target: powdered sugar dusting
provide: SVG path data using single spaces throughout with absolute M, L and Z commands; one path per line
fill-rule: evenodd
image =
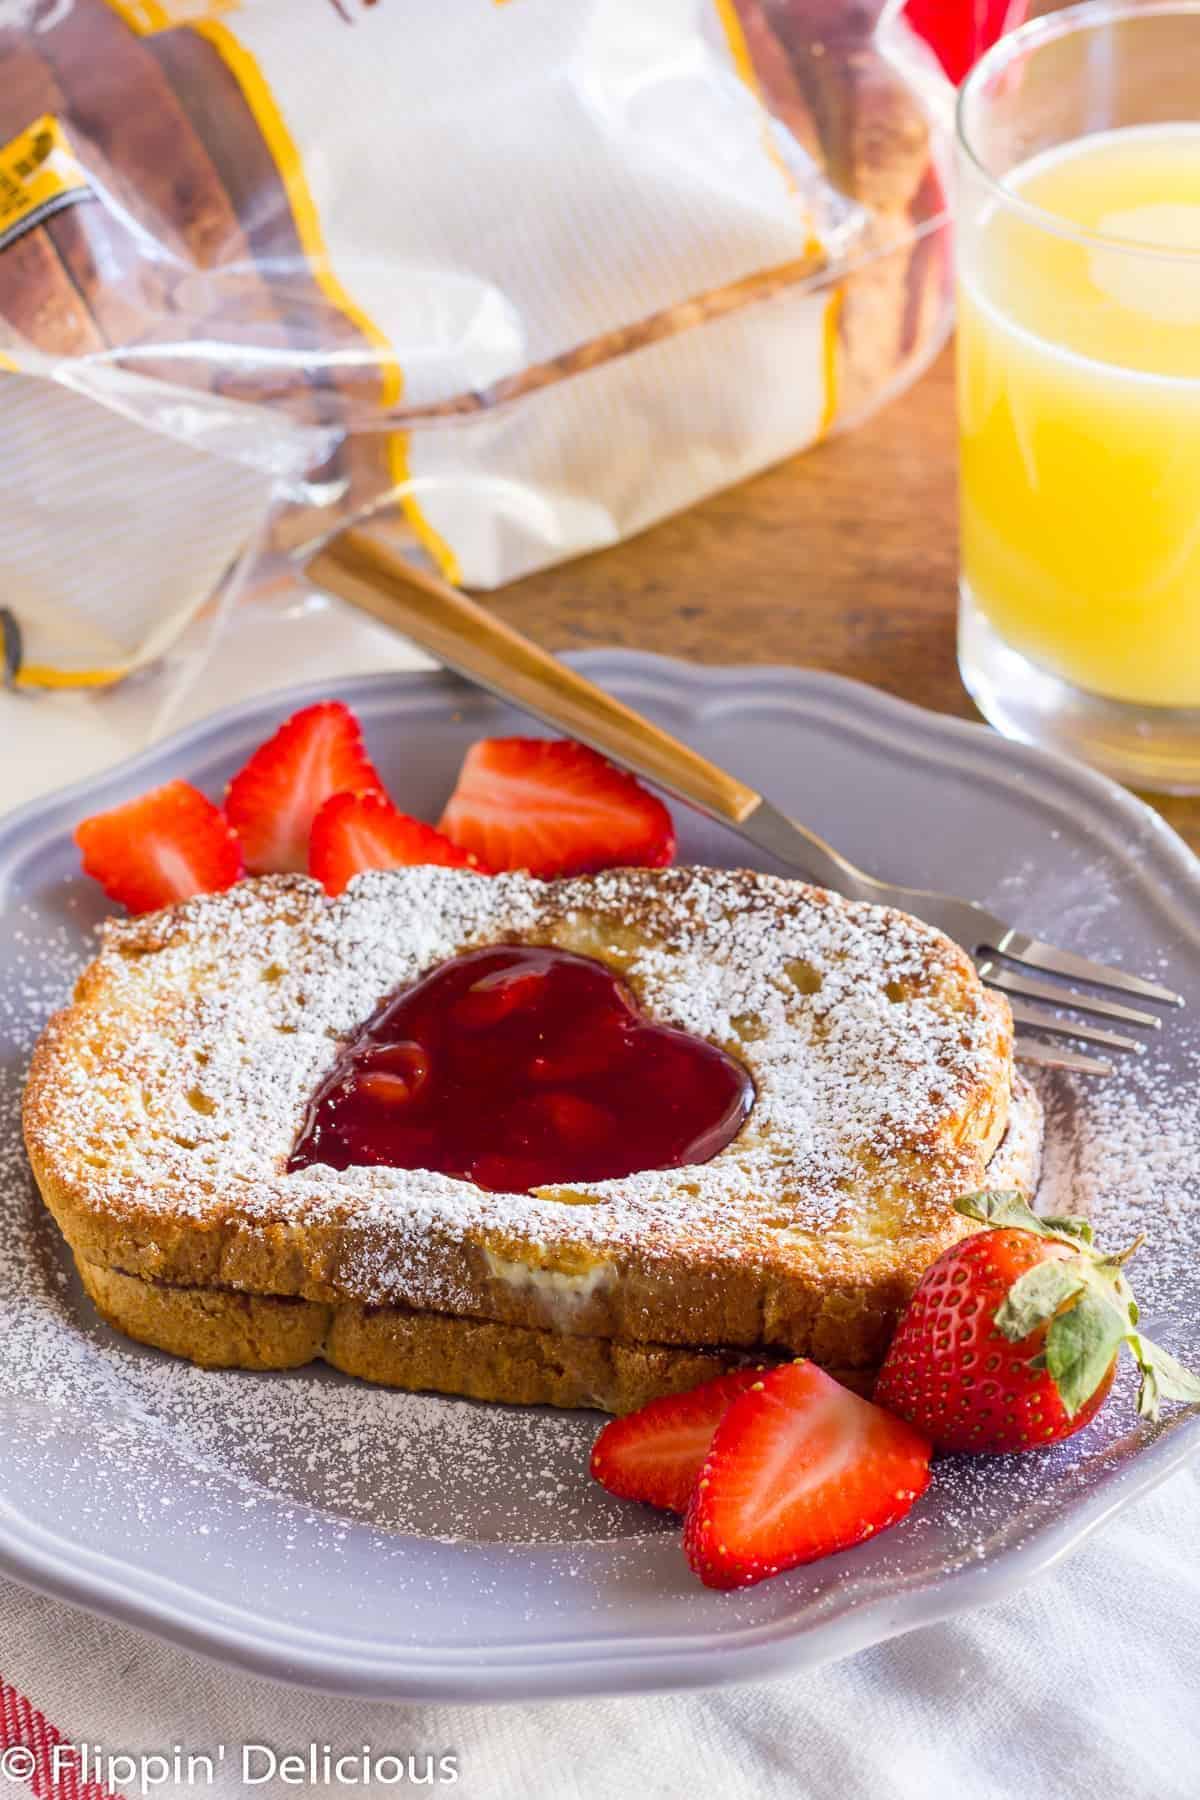
M 66 923 L 46 932 L 29 913 L 16 927 L 18 976 L 0 996 L 0 1236 L 0 1416 L 24 1402 L 45 1422 L 41 1443 L 59 1416 L 84 1421 L 97 1506 L 113 1503 L 136 1457 L 166 1446 L 186 1459 L 200 1484 L 235 1484 L 247 1506 L 260 1494 L 287 1500 L 329 1519 L 336 1543 L 339 1522 L 365 1521 L 388 1533 L 415 1532 L 452 1541 L 563 1542 L 628 1536 L 629 1512 L 583 1477 L 596 1416 L 504 1407 L 373 1388 L 321 1369 L 269 1376 L 204 1370 L 125 1341 L 97 1321 L 71 1269 L 69 1255 L 37 1194 L 22 1147 L 19 1114 L 24 1075 L 37 1026 L 69 988 L 83 961 L 77 933 Z M 152 1486 L 137 1501 L 147 1519 L 168 1499 L 155 1497 Z M 20 1433 L 12 1432 L 8 1452 L 16 1456 Z
M 1119 1249 L 1144 1234 L 1149 1242 L 1130 1268 L 1149 1330 L 1157 1319 L 1195 1321 L 1200 1313 L 1197 1274 L 1200 1269 L 1200 1048 L 1190 1041 L 1175 1047 L 1170 1062 L 1161 1055 L 1125 1065 L 1118 1080 L 1088 1084 L 1084 1078 L 1062 1077 L 1047 1089 L 1047 1129 L 1039 1207 L 1043 1212 L 1082 1212 L 1092 1219 L 1098 1238 L 1107 1246 Z M 1190 1034 L 1194 1026 L 1171 1020 L 1172 1031 Z
M 598 1419 L 373 1389 L 326 1371 L 267 1376 L 205 1371 L 126 1342 L 99 1325 L 69 1272 L 69 1259 L 37 1196 L 20 1143 L 18 1108 L 29 1053 L 40 1025 L 69 989 L 88 953 L 72 920 L 24 909 L 9 913 L 10 973 L 0 996 L 0 1309 L 0 1414 L 9 1423 L 9 1465 L 27 1458 L 32 1479 L 62 1421 L 78 1420 L 89 1498 L 101 1535 L 126 1515 L 144 1531 L 168 1515 L 183 1536 L 210 1528 L 190 1523 L 220 1496 L 244 1522 L 269 1512 L 270 1529 L 288 1543 L 309 1523 L 335 1570 L 356 1527 L 367 1524 L 379 1533 L 377 1555 L 409 1533 L 453 1542 L 575 1545 L 604 1539 L 640 1569 L 640 1539 L 661 1528 L 643 1512 L 608 1499 L 586 1476 L 586 1454 Z M 1090 1211 L 1102 1241 L 1120 1243 L 1146 1229 L 1154 1242 L 1137 1274 L 1151 1329 L 1181 1355 L 1200 1351 L 1196 1273 L 1200 1262 L 1200 1061 L 1187 1014 L 1153 1055 L 1107 1084 L 1043 1077 L 1038 1082 L 1049 1116 L 1041 1208 Z M 935 1562 L 963 1561 L 1058 1503 L 1059 1491 L 1077 1492 L 1089 1461 L 1120 1453 L 1133 1417 L 1110 1407 L 1085 1437 L 1041 1457 L 945 1465 L 929 1498 L 903 1528 L 906 1546 L 925 1545 Z M 877 1548 L 886 1559 L 901 1539 L 888 1535 Z M 620 1580 L 606 1604 L 624 1605 Z M 165 1484 L 160 1471 L 169 1454 L 173 1474 Z M 227 1554 L 215 1540 L 205 1555 Z
M 917 921 L 766 876 L 710 870 L 626 871 L 557 885 L 424 868 L 367 875 L 331 905 L 313 884 L 296 879 L 252 884 L 190 904 L 173 917 L 108 928 L 97 1005 L 54 1059 L 34 1116 L 39 1149 L 58 1175 L 86 1189 L 88 1208 L 218 1215 L 234 1206 L 240 1221 L 317 1223 L 352 1216 L 361 1234 L 338 1272 L 339 1290 L 366 1300 L 454 1305 L 459 1295 L 416 1272 L 430 1234 L 459 1238 L 488 1231 L 605 1254 L 650 1239 L 663 1256 L 701 1244 L 737 1251 L 748 1228 L 855 1232 L 877 1203 L 929 1205 L 982 1175 L 983 1157 L 972 1145 L 1006 1076 L 1004 1032 L 956 950 Z M 553 1195 L 493 1195 L 439 1173 L 378 1168 L 283 1170 L 308 1100 L 342 1040 L 391 992 L 464 947 L 502 941 L 549 941 L 617 963 L 650 1016 L 722 1044 L 750 1066 L 758 1096 L 744 1132 L 707 1165 L 646 1173 L 570 1190 L 570 1207 Z M 967 1115 L 966 1145 L 951 1148 L 951 1122 Z

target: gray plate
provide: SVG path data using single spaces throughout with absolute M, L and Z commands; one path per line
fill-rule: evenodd
M 126 1342 L 101 1325 L 79 1293 L 20 1156 L 15 1107 L 31 1040 L 83 961 L 103 899 L 78 877 L 72 823 L 170 776 L 185 775 L 215 794 L 253 745 L 293 706 L 322 696 L 308 688 L 267 698 L 215 718 L 111 773 L 28 808 L 0 827 L 0 1289 L 5 1325 L 0 1337 L 0 1567 L 27 1583 L 273 1677 L 365 1696 L 478 1700 L 663 1689 L 757 1679 L 828 1659 L 1012 1591 L 1169 1471 L 1200 1443 L 1200 1418 L 1177 1410 L 1156 1429 L 1136 1423 L 1125 1392 L 1080 1439 L 1035 1457 L 943 1461 L 929 1495 L 901 1526 L 869 1545 L 734 1596 L 706 1593 L 689 1576 L 670 1522 L 602 1495 L 585 1473 L 596 1416 L 382 1393 L 321 1370 L 274 1376 L 203 1372 Z M 1104 1086 L 1050 1085 L 1054 1202 L 1088 1201 L 1112 1234 L 1152 1229 L 1160 1257 L 1143 1275 L 1148 1327 L 1179 1355 L 1200 1361 L 1200 1228 L 1189 1198 L 1197 1175 L 1196 1020 L 1200 1010 L 1200 865 L 1146 807 L 1087 771 L 835 678 L 790 670 L 700 670 L 642 655 L 601 652 L 578 659 L 590 674 L 773 796 L 865 865 L 903 882 L 970 891 L 1044 936 L 1167 979 L 1191 1000 L 1138 1071 Z M 363 678 L 340 688 L 363 717 L 372 752 L 402 805 L 435 818 L 465 745 L 479 733 L 521 729 L 520 720 L 445 676 Z M 682 858 L 725 865 L 743 860 L 733 837 L 686 814 L 680 817 Z

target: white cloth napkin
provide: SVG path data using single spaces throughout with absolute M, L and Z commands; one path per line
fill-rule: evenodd
M 688 1695 L 477 1708 L 367 1704 L 323 1697 L 248 1678 L 7 1583 L 0 1583 L 0 1800 L 27 1800 L 33 1790 L 4 1769 L 5 1688 L 18 1691 L 70 1744 L 99 1743 L 108 1753 L 214 1756 L 213 1782 L 169 1780 L 148 1790 L 158 1795 L 267 1796 L 343 1791 L 304 1780 L 242 1781 L 241 1745 L 267 1745 L 280 1757 L 327 1745 L 337 1755 L 404 1757 L 404 1780 L 343 1783 L 358 1793 L 456 1792 L 468 1800 L 669 1800 L 692 1795 L 800 1800 L 1038 1800 L 1196 1800 L 1200 1793 L 1200 1470 L 1193 1464 L 1118 1518 L 1042 1581 L 995 1607 L 908 1635 L 840 1663 L 770 1684 Z M 309 597 L 281 597 L 273 614 L 256 610 L 210 646 L 199 639 L 187 650 L 168 695 L 152 684 L 68 706 L 0 695 L 0 729 L 8 804 L 102 766 L 171 728 L 267 685 L 253 671 L 284 673 L 253 634 L 278 635 L 280 609 L 290 618 L 287 679 L 297 681 L 421 663 L 421 657 L 388 634 Z M 456 1780 L 417 1785 L 408 1773 L 423 1774 L 426 1756 L 452 1758 Z M 100 1800 L 98 1794 L 40 1788 L 39 1800 Z M 270 1767 L 265 1751 L 251 1758 L 253 1776 Z M 137 1780 L 116 1783 L 133 1800 Z

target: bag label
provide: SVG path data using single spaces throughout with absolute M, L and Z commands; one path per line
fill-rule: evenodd
M 86 175 L 75 159 L 59 122 L 52 115 L 44 115 L 0 149 L 0 252 L 21 235 L 65 207 L 94 196 Z

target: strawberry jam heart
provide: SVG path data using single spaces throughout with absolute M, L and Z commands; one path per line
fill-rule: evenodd
M 348 1042 L 312 1100 L 288 1167 L 376 1165 L 441 1171 L 490 1190 L 519 1192 L 543 1185 L 600 1180 L 707 1161 L 735 1137 L 753 1104 L 754 1088 L 745 1068 L 720 1049 L 685 1032 L 650 1023 L 640 1015 L 628 991 L 601 962 L 550 948 L 501 945 L 456 956 L 385 1002 Z

